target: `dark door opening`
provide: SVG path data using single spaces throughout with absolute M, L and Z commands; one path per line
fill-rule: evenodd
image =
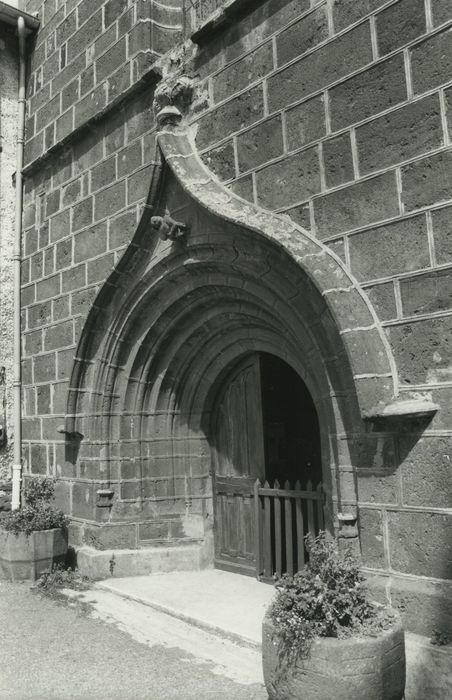
M 307 530 L 318 530 L 319 516 L 316 521 L 311 516 L 315 502 L 295 500 L 294 489 L 302 490 L 308 488 L 315 492 L 321 481 L 320 431 L 315 405 L 304 382 L 292 368 L 277 357 L 263 353 L 254 353 L 239 362 L 233 369 L 221 388 L 212 417 L 213 476 L 215 529 L 215 567 L 242 573 L 267 577 L 278 571 L 291 571 L 302 565 L 303 557 L 303 536 Z M 271 495 L 267 494 L 261 499 L 256 495 L 259 484 L 264 488 L 277 488 Z M 258 509 L 266 500 L 266 521 L 259 517 Z M 291 497 L 277 496 L 278 489 L 291 493 Z
M 305 383 L 291 367 L 277 357 L 267 354 L 260 355 L 262 398 L 263 428 L 265 456 L 265 479 L 270 482 L 278 480 L 281 486 L 288 480 L 292 485 L 298 480 L 304 489 L 309 480 L 315 488 L 322 479 L 321 472 L 320 433 L 316 408 Z

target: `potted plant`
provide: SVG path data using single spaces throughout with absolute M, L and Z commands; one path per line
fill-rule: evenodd
M 30 579 L 35 580 L 45 571 L 51 569 L 53 564 L 64 561 L 67 551 L 68 543 L 66 526 L 69 520 L 62 511 L 56 509 L 51 502 L 54 497 L 54 483 L 51 479 L 34 477 L 28 480 L 23 496 L 24 504 L 21 508 L 2 515 L 0 522 L 0 573 L 3 577 L 13 581 Z
M 357 562 L 349 551 L 340 555 L 334 541 L 322 532 L 315 538 L 309 536 L 305 539 L 310 560 L 305 568 L 293 576 L 283 575 L 276 583 L 277 593 L 263 621 L 263 661 L 264 679 L 269 697 L 273 700 L 399 700 L 403 698 L 405 685 L 405 660 L 404 633 L 398 613 L 390 607 L 371 602 L 364 587 L 364 579 Z

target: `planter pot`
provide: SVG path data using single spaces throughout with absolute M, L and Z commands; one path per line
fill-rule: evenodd
M 399 617 L 393 627 L 377 636 L 353 637 L 347 639 L 325 638 L 315 638 L 308 657 L 297 660 L 295 664 L 281 669 L 279 654 L 279 636 L 268 616 L 263 621 L 263 667 L 266 689 L 271 700 L 345 700 L 400 700 L 404 697 L 405 679 L 405 659 L 404 634 Z
M 32 532 L 28 537 L 24 533 L 14 534 L 0 529 L 0 576 L 12 581 L 27 580 L 35 580 L 51 568 L 54 563 L 64 562 L 68 546 L 67 533 L 59 528 Z

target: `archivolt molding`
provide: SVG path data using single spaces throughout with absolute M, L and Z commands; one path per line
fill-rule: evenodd
M 437 408 L 432 404 L 416 397 L 400 400 L 396 364 L 386 337 L 370 300 L 336 254 L 287 216 L 271 213 L 242 199 L 223 186 L 201 160 L 195 146 L 195 129 L 182 123 L 179 109 L 170 105 L 162 109 L 159 116 L 162 125 L 157 137 L 157 157 L 147 203 L 133 240 L 99 294 L 82 333 L 70 385 L 65 433 L 84 435 L 89 424 L 92 433 L 107 440 L 117 429 L 120 433 L 124 414 L 140 416 L 134 435 L 143 436 L 150 412 L 175 410 L 175 395 L 182 410 L 202 413 L 202 404 L 209 392 L 209 381 L 223 372 L 226 359 L 251 350 L 272 351 L 296 367 L 319 400 L 338 392 L 356 402 L 362 419 L 428 415 Z M 184 203 L 168 212 L 168 186 L 172 192 L 173 204 L 181 193 Z M 193 226 L 184 219 L 192 210 Z M 230 338 L 220 331 L 230 325 Z

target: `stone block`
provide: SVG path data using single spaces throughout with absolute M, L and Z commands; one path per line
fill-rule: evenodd
M 452 381 L 452 317 L 446 317 L 437 319 L 426 319 L 387 328 L 388 337 L 394 353 L 400 378 L 403 384 L 408 385 Z
M 103 550 L 115 548 L 124 549 L 135 548 L 137 545 L 137 527 L 135 524 L 121 523 L 121 524 L 97 526 L 85 524 L 83 535 L 83 540 L 86 545 L 99 550 Z
M 405 512 L 389 511 L 388 516 L 388 521 L 390 556 L 391 567 L 396 571 L 441 579 L 452 579 L 452 515 L 424 512 Z
M 413 48 L 411 52 L 411 64 L 413 91 L 417 94 L 424 92 L 449 81 L 452 68 L 452 27 L 447 27 L 441 32 L 435 34 Z
M 394 284 L 391 282 L 383 284 L 379 284 L 371 287 L 367 287 L 365 290 L 380 320 L 384 321 L 392 319 L 397 317 L 397 312 L 394 289 Z
M 297 22 L 293 24 L 279 34 L 276 39 L 278 66 L 281 66 L 300 55 L 313 48 L 318 44 L 328 38 L 328 23 L 326 10 L 326 6 L 321 6 L 309 14 L 303 17 Z
M 37 413 L 40 415 L 50 414 L 51 412 L 50 385 L 48 384 L 46 385 L 41 385 L 36 388 L 37 409 Z
M 149 192 L 154 165 L 148 165 L 132 174 L 127 179 L 127 205 L 137 202 L 146 198 Z
M 28 328 L 35 328 L 46 324 L 50 322 L 51 318 L 51 303 L 52 302 L 48 301 L 41 304 L 39 304 L 29 307 L 27 310 Z
M 103 282 L 114 268 L 114 253 L 109 253 L 93 260 L 88 263 L 88 269 L 87 273 L 88 277 L 88 284 L 91 284 L 95 282 Z
M 65 350 L 57 352 L 58 374 L 58 379 L 68 379 L 70 378 L 74 362 L 75 351 L 72 349 L 69 350 Z
M 139 524 L 139 540 L 168 540 L 169 536 L 169 532 L 170 520 L 167 519 L 162 521 L 147 522 Z
M 424 314 L 451 309 L 452 307 L 452 270 L 446 269 L 444 270 L 438 270 L 408 279 L 401 280 L 400 285 L 403 313 L 406 316 Z
M 446 264 L 452 262 L 452 207 L 446 207 L 431 212 L 433 227 L 436 259 L 438 264 Z
M 62 95 L 62 111 L 64 112 L 71 107 L 78 100 L 80 96 L 79 91 L 79 83 L 78 79 L 76 79 L 63 88 L 61 95 Z
M 325 114 L 324 99 L 323 95 L 319 95 L 287 111 L 285 115 L 286 125 L 287 146 L 289 151 L 297 149 L 311 142 L 322 138 L 326 133 Z
M 419 160 L 402 168 L 402 199 L 407 211 L 411 211 L 443 201 L 452 199 L 452 151 L 445 151 Z
M 132 239 L 137 226 L 136 215 L 135 209 L 124 212 L 119 216 L 109 221 L 109 232 L 110 248 L 115 248 L 129 243 Z
M 199 149 L 219 141 L 227 135 L 252 124 L 260 119 L 264 116 L 263 94 L 262 85 L 258 85 L 215 109 L 199 119 L 199 130 L 197 136 L 197 142 Z
M 340 31 L 351 24 L 357 21 L 369 13 L 377 9 L 381 6 L 386 3 L 386 0 L 333 0 L 333 17 L 335 30 Z
M 71 210 L 67 209 L 53 216 L 50 220 L 50 237 L 52 242 L 55 242 L 66 236 L 70 234 L 70 211 Z
M 71 515 L 77 518 L 83 518 L 89 520 L 95 520 L 96 516 L 95 509 L 96 511 L 96 496 L 95 492 L 98 485 L 86 482 L 73 482 L 72 501 L 72 510 Z
M 114 213 L 125 206 L 125 201 L 126 197 L 125 192 L 125 181 L 120 181 L 98 192 L 95 196 L 95 220 L 98 220 Z
M 286 212 L 294 222 L 309 231 L 311 227 L 309 202 L 305 203 L 297 206 L 286 210 Z
M 334 192 L 317 197 L 314 201 L 314 213 L 318 238 L 324 239 L 333 235 L 371 224 L 399 214 L 399 207 L 395 173 L 389 172 L 371 179 L 351 185 Z
M 116 156 L 114 155 L 95 166 L 91 171 L 91 192 L 93 192 L 108 185 L 116 179 Z
M 55 247 L 55 268 L 57 271 L 68 267 L 72 264 L 72 241 L 70 238 L 62 241 L 58 243 Z
M 360 173 L 364 174 L 396 164 L 440 147 L 443 143 L 443 137 L 439 97 L 435 94 L 407 105 L 357 128 L 356 133 Z
M 425 217 L 419 216 L 393 223 L 350 236 L 349 241 L 350 261 L 352 272 L 362 281 L 420 269 L 429 266 L 430 258 Z
M 122 13 L 126 9 L 128 4 L 127 0 L 110 0 L 105 4 L 104 11 L 104 18 L 105 28 L 108 28 L 112 22 L 114 22 Z
M 237 136 L 237 145 L 239 169 L 242 172 L 256 167 L 283 154 L 283 141 L 281 116 L 279 115 Z
M 323 142 L 323 148 L 322 148 L 324 168 L 327 188 L 333 187 L 354 179 L 353 161 L 352 156 L 350 136 L 349 132 Z
M 402 464 L 402 477 L 403 499 L 405 505 L 441 508 L 452 508 L 452 471 L 451 466 L 452 454 L 451 450 L 452 444 L 452 438 L 426 435 L 413 445 L 412 436 L 401 435 L 399 439 L 401 457 L 404 458 Z
M 290 206 L 296 202 L 320 191 L 320 172 L 318 150 L 315 146 L 302 152 L 292 155 L 279 162 L 268 166 L 259 171 L 256 176 L 258 199 L 259 204 L 270 209 L 276 209 Z
M 251 83 L 263 77 L 273 69 L 273 52 L 272 41 L 264 44 L 238 61 L 229 66 L 212 78 L 213 90 L 215 102 L 217 103 L 244 89 Z
M 277 110 L 300 99 L 320 90 L 329 84 L 340 79 L 364 66 L 372 60 L 372 54 L 370 32 L 368 23 L 364 23 L 326 45 L 319 48 L 297 62 L 289 66 L 268 79 L 268 98 L 270 111 Z
M 63 271 L 61 277 L 62 292 L 68 292 L 81 287 L 84 287 L 86 283 L 86 267 L 83 263 L 72 267 L 71 269 Z
M 395 50 L 401 46 L 415 39 L 426 32 L 426 21 L 424 0 L 399 0 L 399 2 L 387 8 L 376 16 L 376 22 L 378 46 L 380 57 Z
M 74 263 L 79 263 L 101 254 L 107 250 L 107 227 L 106 222 L 102 222 L 91 227 L 77 234 L 73 237 L 74 245 Z
M 83 200 L 79 203 L 74 206 L 72 210 L 72 231 L 76 231 L 87 226 L 92 223 L 93 217 L 93 197 L 88 197 Z
M 126 61 L 126 40 L 124 36 L 122 38 L 96 60 L 96 79 L 98 83 L 100 82 L 114 71 Z
M 58 189 L 51 192 L 47 193 L 45 198 L 46 204 L 46 217 L 49 217 L 57 212 L 60 207 L 60 190 Z
M 25 355 L 30 356 L 42 352 L 42 330 L 34 331 L 29 333 L 25 333 L 23 337 L 24 343 L 24 347 Z
M 398 475 L 390 472 L 373 472 L 365 470 L 358 470 L 357 475 L 358 499 L 359 503 L 391 504 L 395 504 L 399 501 L 398 494 Z
M 231 183 L 230 187 L 235 194 L 240 197 L 250 202 L 254 202 L 254 198 L 253 181 L 252 174 L 239 178 Z
M 69 295 L 66 295 L 53 300 L 52 303 L 52 320 L 57 321 L 69 317 L 70 313 L 70 300 Z
M 232 140 L 231 140 L 203 154 L 202 158 L 209 169 L 213 171 L 218 178 L 223 181 L 231 179 L 235 176 L 235 164 L 233 144 Z
M 70 513 L 71 505 L 71 482 L 58 480 L 55 485 L 55 507 L 61 510 L 66 514 Z
M 36 300 L 43 300 L 59 294 L 60 292 L 60 276 L 57 274 L 37 282 L 36 287 Z
M 107 84 L 105 83 L 97 87 L 76 103 L 75 107 L 74 122 L 74 128 L 78 128 L 101 112 L 107 104 Z
M 73 332 L 73 324 L 72 320 L 68 320 L 53 326 L 46 328 L 44 332 L 44 347 L 45 351 L 57 349 L 72 345 L 74 341 Z
M 331 123 L 333 131 L 340 129 L 372 116 L 403 102 L 407 99 L 407 92 L 403 56 L 399 54 L 375 65 L 332 88 L 329 92 Z
M 142 165 L 142 146 L 141 141 L 137 140 L 119 152 L 117 165 L 118 171 L 118 178 L 131 173 Z
M 385 558 L 384 543 L 382 512 L 376 509 L 368 509 L 359 507 L 359 534 L 362 558 L 363 565 L 370 568 L 386 568 Z
M 431 0 L 432 8 L 432 12 L 433 22 L 434 26 L 438 26 L 444 22 L 449 21 L 452 17 L 452 12 L 450 4 L 448 0 Z
M 32 443 L 30 447 L 30 469 L 32 474 L 41 474 L 43 475 L 47 474 L 48 462 L 47 445 L 38 443 L 34 444 Z

